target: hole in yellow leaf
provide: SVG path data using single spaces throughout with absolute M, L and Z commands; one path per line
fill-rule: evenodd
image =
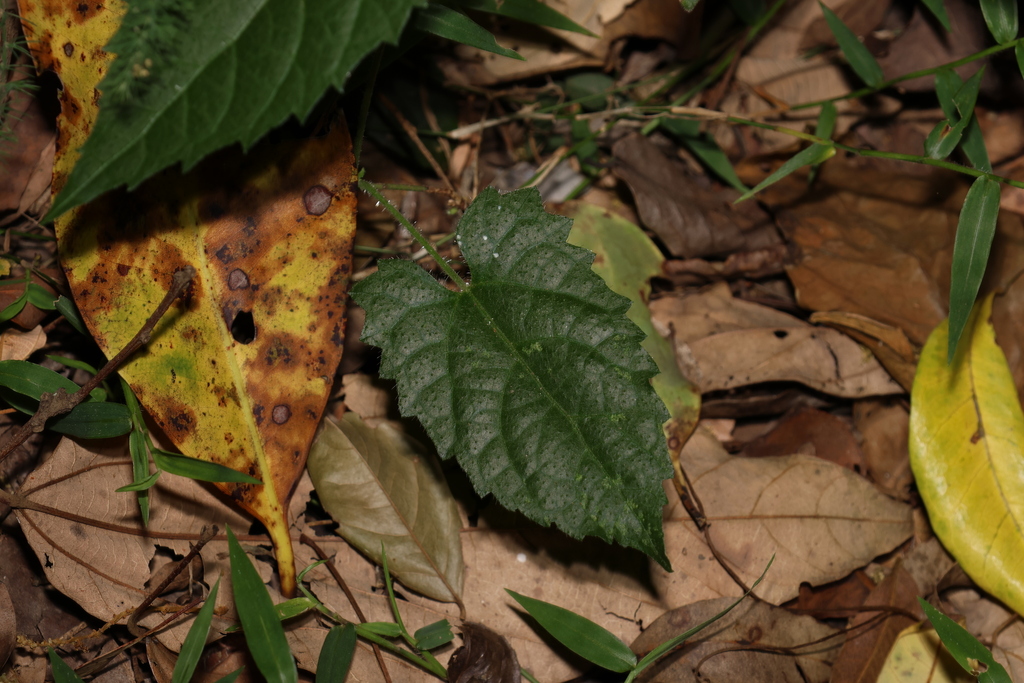
M 255 340 L 256 336 L 256 330 L 252 313 L 249 311 L 239 311 L 235 316 L 231 324 L 231 333 L 234 340 L 242 344 L 248 344 Z

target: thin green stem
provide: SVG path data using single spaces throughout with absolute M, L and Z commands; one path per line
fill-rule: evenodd
M 382 59 L 383 49 L 377 48 L 373 61 L 371 71 L 364 93 L 360 108 L 358 124 L 353 150 L 355 165 L 358 169 L 360 162 L 362 145 L 365 135 L 366 125 L 371 105 L 375 85 Z
M 360 188 L 375 198 L 401 225 L 407 229 L 414 238 L 427 252 L 435 261 L 442 270 L 461 290 L 465 290 L 468 285 L 439 253 L 431 242 L 386 198 L 375 184 L 364 179 L 360 179 L 358 184 Z
M 540 683 L 530 672 L 523 668 L 521 668 L 520 671 L 522 677 L 526 679 L 530 683 Z

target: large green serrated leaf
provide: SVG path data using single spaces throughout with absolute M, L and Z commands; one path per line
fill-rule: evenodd
M 196 3 L 188 21 L 165 29 L 176 33 L 164 39 L 176 45 L 173 58 L 141 85 L 136 98 L 114 107 L 101 98 L 99 117 L 65 186 L 56 197 L 49 215 L 51 219 L 116 187 L 127 184 L 130 189 L 163 168 L 181 161 L 186 169 L 219 148 L 239 141 L 245 149 L 292 114 L 304 118 L 329 85 L 340 90 L 358 61 L 381 42 L 395 43 L 413 8 L 427 5 L 426 0 L 327 0 L 315 4 L 301 0 L 222 0 Z
M 572 221 L 545 213 L 538 191 L 522 190 L 503 195 L 489 188 L 470 206 L 458 227 L 458 241 L 472 273 L 472 284 L 459 293 L 448 290 L 412 262 L 393 260 L 380 262 L 380 271 L 353 287 L 352 296 L 368 313 L 362 339 L 384 349 L 380 374 L 397 379 L 403 414 L 419 416 L 443 457 L 456 456 L 480 494 L 493 493 L 499 502 L 543 524 L 555 523 L 572 537 L 595 536 L 643 550 L 667 567 L 661 524 L 662 481 L 672 475 L 660 427 L 668 415 L 649 383 L 658 368 L 640 345 L 645 335 L 624 316 L 631 302 L 611 291 L 591 269 L 593 253 L 565 243 Z

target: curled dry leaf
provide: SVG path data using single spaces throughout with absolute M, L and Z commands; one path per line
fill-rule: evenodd
M 459 601 L 463 587 L 463 562 L 458 509 L 436 462 L 422 446 L 386 421 L 373 428 L 351 411 L 340 420 L 325 419 L 310 451 L 308 465 L 310 476 L 323 506 L 339 524 L 338 533 L 367 556 L 380 563 L 382 541 L 387 550 L 390 570 L 405 586 L 438 600 Z
M 800 616 L 766 603 L 748 599 L 710 627 L 694 636 L 685 644 L 642 672 L 637 680 L 645 683 L 668 681 L 675 683 L 730 683 L 740 680 L 751 683 L 774 683 L 778 681 L 803 681 L 807 683 L 827 683 L 838 644 L 830 641 L 795 655 L 769 651 L 776 648 L 791 648 L 832 636 L 836 630 L 808 616 Z M 721 612 L 733 602 L 733 598 L 720 598 L 691 604 L 668 612 L 652 624 L 630 646 L 639 657 L 645 655 L 657 646 Z
M 448 666 L 448 680 L 454 683 L 519 683 L 521 677 L 519 665 L 515 651 L 504 637 L 484 625 L 473 622 L 463 622 L 460 627 L 463 639 L 463 645 L 453 653 Z
M 761 305 L 731 299 L 727 285 L 722 284 L 704 293 L 683 297 L 666 297 L 651 303 L 653 325 L 665 336 L 674 335 L 677 357 L 684 372 L 706 392 L 772 381 L 793 381 L 833 395 L 852 398 L 903 393 L 903 388 L 893 380 L 872 355 L 848 337 L 833 329 L 812 326 L 794 317 Z M 698 329 L 708 336 L 696 337 Z
M 235 529 L 248 529 L 252 520 L 226 506 L 220 498 L 195 481 L 165 474 L 149 492 L 153 505 L 149 528 L 142 527 L 134 494 L 118 493 L 113 490 L 132 481 L 132 466 L 124 439 L 102 448 L 94 444 L 87 448 L 65 437 L 50 457 L 25 482 L 19 494 L 28 499 L 28 505 L 44 506 L 71 516 L 71 520 L 54 514 L 28 508 L 16 510 L 22 528 L 51 584 L 97 618 L 106 621 L 133 609 L 148 594 L 144 586 L 150 575 L 150 565 L 158 545 L 184 555 L 206 525 L 216 524 L 223 530 L 228 523 Z M 223 576 L 222 582 L 230 581 L 226 542 L 214 540 L 202 550 L 207 577 Z M 192 620 L 191 616 L 158 637 L 170 649 L 177 651 Z M 217 606 L 230 606 L 231 587 L 222 584 Z M 215 618 L 214 628 L 227 626 L 233 617 L 231 610 Z M 139 623 L 151 627 L 165 617 L 151 613 Z
M 750 459 L 729 455 L 713 435 L 699 427 L 683 449 L 680 460 L 702 502 L 710 525 L 709 533 L 718 551 L 748 585 L 759 576 L 774 553 L 776 561 L 756 593 L 764 599 L 777 604 L 797 596 L 801 582 L 817 585 L 838 579 L 905 541 L 913 533 L 911 508 L 884 495 L 866 479 L 838 465 L 804 455 L 796 455 Z
M 0 360 L 25 360 L 35 352 L 43 347 L 46 343 L 47 337 L 40 324 L 32 329 L 25 331 L 9 328 L 0 333 Z
M 218 483 L 220 489 L 265 524 L 275 545 L 284 593 L 295 591 L 294 558 L 284 512 L 323 411 L 343 346 L 345 297 L 355 222 L 354 170 L 349 137 L 343 122 L 338 120 L 325 137 L 258 145 L 246 155 L 230 149 L 214 155 L 185 175 L 169 170 L 129 193 L 109 193 L 90 204 L 62 215 L 55 224 L 62 264 L 79 311 L 101 349 L 112 357 L 139 331 L 169 287 L 175 273 L 191 265 L 197 273 L 185 295 L 157 327 L 145 353 L 135 355 L 119 370 L 150 414 L 183 453 L 243 471 L 261 480 L 263 485 Z M 127 8 L 122 4 L 102 5 L 83 18 L 69 5 L 59 12 L 33 4 L 25 16 L 40 36 L 40 65 L 56 69 L 64 85 L 61 95 L 64 111 L 76 113 L 59 118 L 61 144 L 54 162 L 54 187 L 59 193 L 78 158 L 79 148 L 97 121 L 98 84 L 113 57 L 102 50 Z

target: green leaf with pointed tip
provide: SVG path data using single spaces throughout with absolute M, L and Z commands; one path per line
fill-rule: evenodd
M 227 531 L 233 593 L 236 607 L 249 651 L 260 672 L 268 683 L 297 683 L 298 676 L 295 661 L 276 610 L 264 583 L 229 527 Z
M 923 4 L 927 7 L 946 30 L 947 32 L 951 32 L 952 30 L 949 18 L 944 5 L 944 0 L 922 0 Z
M 56 309 L 72 326 L 75 330 L 84 335 L 89 336 L 89 333 L 73 301 L 62 295 L 54 302 Z
M 502 15 L 528 23 L 563 30 L 579 33 L 593 37 L 599 37 L 559 12 L 551 8 L 539 0 L 455 0 L 460 6 L 473 10 Z
M 454 638 L 450 624 L 445 618 L 422 627 L 415 632 L 413 637 L 417 642 L 417 647 L 422 650 L 431 650 L 446 644 Z
M 1002 45 L 1016 39 L 1018 31 L 1018 9 L 1017 0 L 981 0 L 980 4 L 987 27 L 997 42 Z
M 219 578 L 197 615 L 184 640 L 172 675 L 172 683 L 189 683 L 202 654 L 207 640 L 219 589 Z
M 984 70 L 982 66 L 968 81 L 964 82 L 952 97 L 952 103 L 956 109 L 956 116 L 943 122 L 939 122 L 929 135 L 925 142 L 925 152 L 930 158 L 941 159 L 949 155 L 960 142 L 965 131 L 973 118 L 973 113 Z M 946 102 L 943 106 L 944 110 L 949 107 L 948 89 L 961 79 L 950 71 L 937 79 L 937 89 L 940 93 L 940 102 Z
M 998 182 L 980 176 L 974 181 L 965 199 L 960 215 L 954 245 L 951 270 L 948 360 L 952 360 L 973 306 L 985 272 L 997 224 L 1000 198 L 1000 186 Z
M 55 683 L 83 683 L 81 678 L 76 674 L 74 670 L 61 659 L 52 648 L 48 648 L 47 652 L 51 665 L 52 672 Z
M 824 14 L 827 23 L 845 57 L 853 70 L 868 86 L 877 87 L 884 82 L 884 76 L 881 68 L 873 56 L 859 39 L 842 21 L 836 14 L 819 0 L 819 4 Z
M 333 626 L 324 641 L 318 660 L 316 678 L 316 683 L 340 683 L 344 682 L 354 657 L 357 641 L 356 627 L 350 623 Z
M 636 656 L 625 643 L 605 628 L 586 618 L 562 607 L 543 601 L 521 595 L 511 590 L 505 590 L 552 636 L 579 656 L 608 670 L 621 673 L 631 670 L 637 663 Z
M 971 633 L 919 596 L 917 600 L 948 651 L 967 673 L 978 676 L 979 683 L 1012 683 L 1012 680 L 1003 666 L 995 661 L 991 651 L 975 638 Z M 985 672 L 978 675 L 971 660 L 984 664 L 988 668 Z
M 105 402 L 85 402 L 75 407 L 70 413 L 47 420 L 47 429 L 78 438 L 95 439 L 111 438 L 128 434 L 132 428 L 129 412 L 123 404 Z
M 737 199 L 734 203 L 739 203 L 748 199 L 757 193 L 799 169 L 805 166 L 819 164 L 829 159 L 835 155 L 835 148 L 831 145 L 814 143 L 782 164 L 782 166 L 753 188 Z
M 99 117 L 63 190 L 55 197 L 47 221 L 124 183 L 131 189 L 161 169 L 179 162 L 187 169 L 216 149 L 238 142 L 246 149 L 292 114 L 303 120 L 329 86 L 342 90 L 350 72 L 365 55 L 382 43 L 396 43 L 413 7 L 425 7 L 427 0 L 326 0 L 316 3 L 299 0 L 218 0 L 214 2 L 196 2 L 188 18 L 166 41 L 177 45 L 158 78 L 152 78 L 136 99 L 112 107 L 101 97 Z
M 355 286 L 351 295 L 368 313 L 362 339 L 383 348 L 381 375 L 397 380 L 403 414 L 420 418 L 443 457 L 456 456 L 480 495 L 492 493 L 503 506 L 520 511 L 543 525 L 554 524 L 572 537 L 594 536 L 640 549 L 667 567 L 662 531 L 663 481 L 672 475 L 661 428 L 667 414 L 649 382 L 658 369 L 641 345 L 643 334 L 625 315 L 630 301 L 612 292 L 590 268 L 594 254 L 565 243 L 571 221 L 547 214 L 535 188 L 502 194 L 489 187 L 473 202 L 458 225 L 459 244 L 472 273 L 472 283 L 462 292 L 452 292 L 435 281 L 425 270 L 407 261 L 381 260 L 378 272 Z
M 262 485 L 262 481 L 247 474 L 216 463 L 197 459 L 159 449 L 153 449 L 151 453 L 155 464 L 158 468 L 173 474 L 200 481 L 215 482 L 235 482 Z
M 416 13 L 412 23 L 419 30 L 466 45 L 514 59 L 524 60 L 526 59 L 513 50 L 500 46 L 492 34 L 461 12 L 442 4 L 432 3 Z
M 682 137 L 681 141 L 699 160 L 721 179 L 740 192 L 745 192 L 749 190 L 739 178 L 728 158 L 711 136 L 705 134 L 693 137 Z

